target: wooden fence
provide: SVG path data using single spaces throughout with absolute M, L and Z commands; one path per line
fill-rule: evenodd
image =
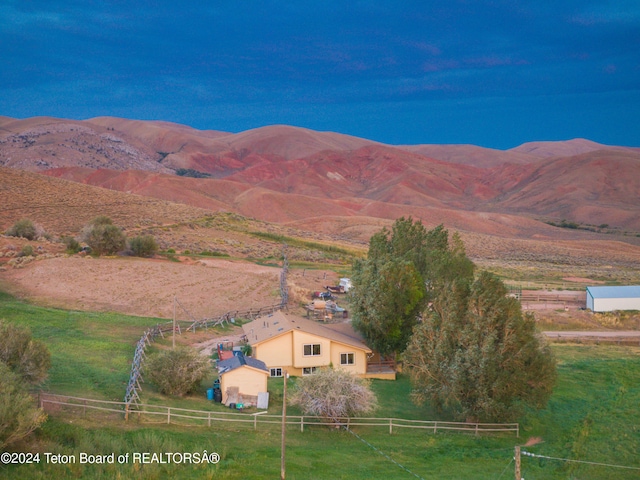
M 298 427 L 302 433 L 307 426 L 340 427 L 381 427 L 390 434 L 405 429 L 418 429 L 433 434 L 451 431 L 469 433 L 476 435 L 504 432 L 515 433 L 519 438 L 519 424 L 472 423 L 414 420 L 395 418 L 356 417 L 338 419 L 334 422 L 328 422 L 322 418 L 314 416 L 286 415 L 286 425 Z M 224 424 L 243 425 L 258 429 L 258 425 L 282 425 L 282 416 L 269 414 L 264 411 L 253 413 L 206 411 L 140 403 L 135 413 L 140 422 L 162 424 L 175 424 L 185 426 L 201 426 L 214 427 Z M 63 409 L 82 410 L 84 416 L 88 410 L 93 410 L 124 415 L 128 421 L 127 409 L 129 405 L 125 402 L 115 402 L 60 395 L 41 392 L 39 396 L 39 405 L 46 411 L 50 412 Z
M 595 332 L 591 335 L 566 335 L 561 332 L 557 333 L 553 332 L 544 332 L 545 336 L 550 342 L 557 343 L 569 343 L 576 344 L 599 345 L 601 344 L 606 345 L 633 346 L 640 346 L 640 336 L 610 335 L 599 335 Z
M 146 348 L 159 336 L 164 337 L 164 332 L 173 332 L 174 328 L 181 333 L 180 323 L 169 322 L 155 326 L 145 331 L 136 346 L 129 379 L 124 399 L 126 416 L 133 410 L 140 407 L 140 398 L 139 393 L 142 389 L 141 385 L 144 381 L 142 374 L 143 364 L 146 357 Z M 230 311 L 218 316 L 197 320 L 191 314 L 177 299 L 173 299 L 187 314 L 192 319 L 186 330 L 195 332 L 197 328 L 206 328 L 230 322 L 235 318 L 249 318 L 254 319 L 258 317 L 270 314 L 287 306 L 288 302 L 288 295 L 287 276 L 289 267 L 286 250 L 286 245 L 283 245 L 283 266 L 280 276 L 280 292 L 281 300 L 278 304 L 252 309 Z

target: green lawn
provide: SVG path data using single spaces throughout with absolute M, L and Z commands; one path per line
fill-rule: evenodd
M 522 471 L 524 479 L 623 479 L 640 477 L 640 413 L 640 349 L 632 347 L 559 345 L 552 347 L 559 360 L 559 383 L 545 411 L 529 412 L 521 421 L 521 438 L 511 435 L 480 437 L 457 433 L 435 435 L 419 430 L 394 430 L 393 436 L 383 427 L 358 427 L 359 439 L 350 433 L 320 427 L 306 428 L 303 434 L 294 425 L 287 429 L 287 479 L 412 479 L 513 479 L 513 447 L 537 436 L 543 442 L 523 449 L 540 455 L 635 467 L 639 470 L 613 468 L 523 456 Z M 143 424 L 92 414 L 87 415 L 53 415 L 29 443 L 13 447 L 15 452 L 41 452 L 40 464 L 0 467 L 0 478 L 49 479 L 79 478 L 100 479 L 123 478 L 144 479 L 165 478 L 214 479 L 279 478 L 280 466 L 280 428 L 276 425 L 254 427 L 228 424 L 209 427 L 189 427 Z M 120 401 L 124 395 L 135 344 L 146 327 L 155 324 L 158 319 L 37 308 L 0 293 L 0 319 L 30 326 L 35 336 L 46 343 L 52 354 L 52 367 L 45 389 L 53 392 Z M 137 453 L 187 453 L 204 451 L 220 453 L 219 464 L 145 464 L 129 462 L 123 465 L 47 464 L 44 452 L 75 455 L 78 460 L 80 453 L 121 455 Z M 429 406 L 416 406 L 409 400 L 410 381 L 403 375 L 396 382 L 373 381 L 380 405 L 376 416 L 439 420 Z M 216 408 L 203 397 L 210 377 L 203 385 L 200 394 L 188 399 L 165 399 L 150 384 L 144 383 L 143 401 L 195 409 Z M 282 379 L 271 379 L 271 413 L 279 413 L 282 400 Z

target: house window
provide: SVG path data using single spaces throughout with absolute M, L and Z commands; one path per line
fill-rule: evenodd
M 317 367 L 306 367 L 304 368 L 303 369 L 303 375 L 311 375 L 316 373 L 317 369 Z
M 271 368 L 270 371 L 270 376 L 273 377 L 282 377 L 282 368 L 278 367 L 279 368 Z
M 305 344 L 303 347 L 303 352 L 304 356 L 320 356 L 321 354 L 321 345 L 319 344 Z
M 355 363 L 355 354 L 353 353 L 341 353 L 340 356 L 340 364 L 343 365 L 354 365 Z

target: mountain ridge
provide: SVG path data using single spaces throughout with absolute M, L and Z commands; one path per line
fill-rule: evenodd
M 386 217 L 406 211 L 429 217 L 437 210 L 512 215 L 557 222 L 564 220 L 587 225 L 602 225 L 640 231 L 640 179 L 640 150 L 627 147 L 606 146 L 582 138 L 562 142 L 533 142 L 505 151 L 467 145 L 439 145 L 393 146 L 334 132 L 321 132 L 299 127 L 272 125 L 237 133 L 203 131 L 168 122 L 119 119 L 112 117 L 99 117 L 83 121 L 37 117 L 20 120 L 0 116 L 0 166 L 29 170 L 86 184 L 192 205 L 215 211 L 232 211 L 274 222 L 299 222 L 323 215 Z M 175 173 L 194 171 L 210 178 L 181 177 Z

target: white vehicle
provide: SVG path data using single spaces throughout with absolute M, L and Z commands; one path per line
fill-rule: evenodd
M 347 294 L 352 287 L 352 284 L 350 278 L 341 278 L 340 281 L 339 285 L 344 292 Z

